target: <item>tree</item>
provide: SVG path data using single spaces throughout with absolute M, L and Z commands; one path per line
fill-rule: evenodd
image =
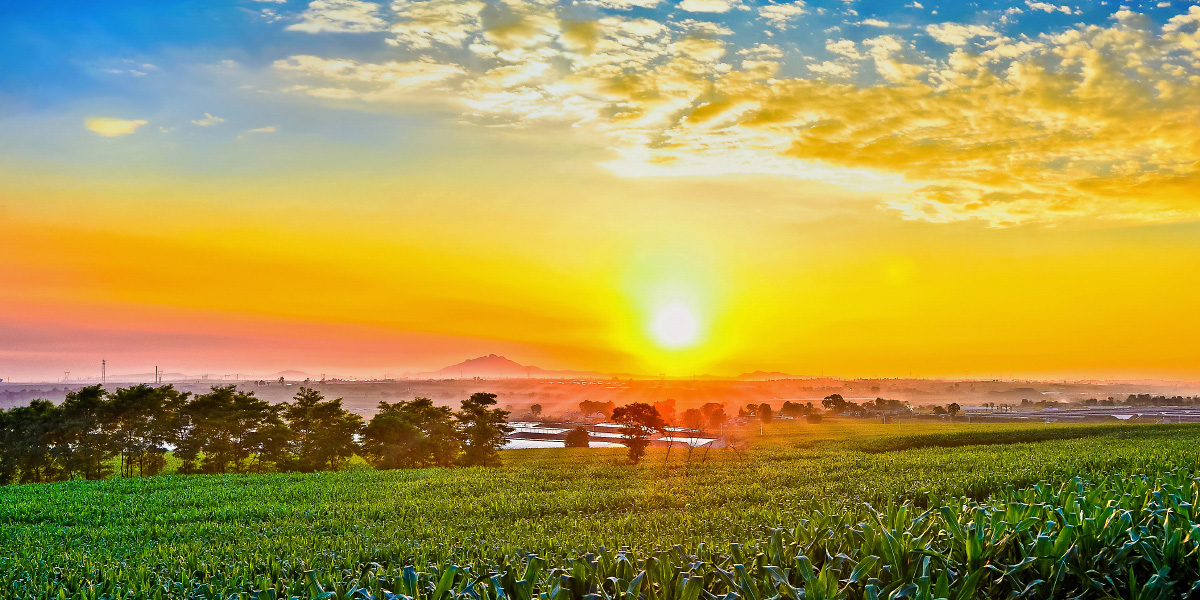
M 95 385 L 83 388 L 75 392 L 69 392 L 58 409 L 54 435 L 56 442 L 55 452 L 59 454 L 62 467 L 68 473 L 89 480 L 103 479 L 113 472 L 108 460 L 115 456 L 111 404 L 103 387 Z
M 947 412 L 952 418 L 960 412 L 961 408 L 959 404 L 955 403 L 951 403 L 946 408 Z
M 166 455 L 171 447 L 178 444 L 184 424 L 181 414 L 182 407 L 187 403 L 189 393 L 177 391 L 170 385 L 155 387 L 143 384 L 126 388 L 119 388 L 110 394 L 114 443 L 120 458 L 120 472 L 124 477 L 156 475 L 166 464 Z
M 416 398 L 411 401 L 402 401 L 394 403 L 380 402 L 379 411 L 366 426 L 363 433 L 363 452 L 367 459 L 374 467 L 382 469 L 440 467 L 453 466 L 461 449 L 460 433 L 455 426 L 454 415 L 450 407 L 436 406 L 430 398 Z
M 304 472 L 340 470 L 358 448 L 354 437 L 362 428 L 362 418 L 343 409 L 341 398 L 325 401 L 322 393 L 313 389 L 301 387 L 293 402 L 282 404 L 282 413 L 291 429 L 288 463 L 289 469 Z M 274 440 L 280 436 L 271 436 Z
M 499 466 L 500 462 L 498 450 L 505 444 L 507 435 L 514 430 L 507 422 L 509 412 L 499 408 L 488 408 L 496 404 L 496 393 L 474 393 L 461 403 L 461 409 L 455 414 L 462 436 L 464 452 L 459 461 L 466 466 Z
M 705 428 L 706 420 L 704 413 L 699 408 L 690 408 L 683 413 L 682 424 L 686 427 L 698 430 L 702 430 Z
M 535 418 L 540 416 L 543 411 L 543 406 L 540 404 L 534 404 L 530 407 L 530 411 Z
M 654 432 L 663 430 L 666 425 L 657 411 L 653 406 L 645 403 L 633 403 L 616 408 L 613 414 L 613 420 L 622 425 L 622 438 L 629 451 L 629 460 L 631 464 L 639 463 L 649 443 L 649 438 Z
M 933 415 L 944 415 L 948 413 L 945 408 L 939 405 L 935 405 L 932 409 Z
M 59 417 L 58 407 L 46 400 L 36 399 L 26 406 L 13 408 L 7 411 L 6 428 L 3 441 L 9 478 L 25 484 L 61 480 L 66 474 L 60 460 L 60 452 L 56 452 L 56 422 Z
M 723 404 L 713 402 L 702 405 L 700 409 L 705 418 L 706 424 L 713 429 L 720 429 L 724 424 L 728 418 L 725 412 L 725 408 Z
M 599 402 L 586 400 L 579 403 L 580 412 L 586 417 L 596 413 L 601 413 L 606 419 L 611 418 L 612 414 L 615 409 L 615 405 L 612 401 L 604 402 Z
M 840 394 L 835 393 L 825 397 L 822 401 L 822 406 L 832 413 L 839 414 L 846 412 L 847 408 L 847 403 L 845 400 Z
M 570 448 L 588 448 L 590 439 L 588 431 L 583 426 L 578 426 L 568 431 L 565 440 L 565 447 Z
M 284 453 L 290 432 L 280 417 L 281 407 L 256 398 L 252 392 L 241 392 L 233 385 L 212 387 L 209 393 L 196 396 L 183 407 L 183 414 L 187 419 L 187 427 L 175 453 L 184 461 L 180 471 L 187 473 L 217 473 L 263 471 L 271 464 L 286 459 Z
M 767 403 L 763 403 L 758 406 L 757 411 L 758 416 L 763 423 L 770 423 L 773 419 L 773 409 L 771 405 Z

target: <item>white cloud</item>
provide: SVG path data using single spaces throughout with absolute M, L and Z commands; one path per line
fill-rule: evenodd
M 942 23 L 928 25 L 926 30 L 929 35 L 941 43 L 954 46 L 963 46 L 971 39 L 976 37 L 997 38 L 1000 34 L 990 26 L 980 25 L 966 25 L 955 23 Z
M 887 21 L 874 18 L 867 18 L 858 23 L 860 25 L 864 25 L 881 28 L 886 28 L 890 27 L 890 23 Z
M 225 119 L 208 113 L 204 113 L 204 118 L 190 121 L 196 126 L 206 127 L 225 122 Z
M 740 4 L 740 0 L 684 0 L 679 3 L 679 8 L 690 12 L 713 13 L 725 13 Z
M 139 127 L 148 123 L 146 120 L 128 120 L 110 117 L 90 117 L 85 120 L 85 127 L 89 130 L 102 136 L 109 137 L 115 137 L 127 135 L 134 133 Z
M 273 126 L 268 126 L 246 130 L 244 133 L 273 133 L 278 131 L 277 127 L 272 125 Z
M 288 30 L 310 33 L 332 32 L 337 33 L 359 33 L 381 31 L 385 28 L 386 22 L 378 16 L 380 5 L 360 0 L 313 0 L 300 16 L 302 20 L 287 27 Z
M 806 13 L 806 4 L 801 0 L 796 0 L 795 2 L 774 4 L 767 4 L 760 7 L 759 12 L 761 17 L 779 29 L 786 29 L 790 22 Z
M 394 45 L 418 49 L 431 48 L 434 43 L 463 48 L 466 41 L 482 30 L 481 12 L 486 5 L 480 0 L 396 0 L 392 5 L 392 9 L 400 20 L 389 29 L 394 36 L 387 41 Z
M 605 8 L 617 10 L 629 10 L 633 8 L 653 8 L 659 4 L 663 0 L 583 0 L 584 3 Z
M 1066 5 L 1056 5 L 1045 2 L 1030 0 L 1026 0 L 1025 3 L 1030 9 L 1051 13 L 1060 12 L 1067 15 L 1074 14 L 1081 14 L 1082 11 L 1070 7 Z

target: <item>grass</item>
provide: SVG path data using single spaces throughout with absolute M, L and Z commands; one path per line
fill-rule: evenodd
M 1135 426 L 973 425 L 931 422 L 896 425 L 832 420 L 817 425 L 780 423 L 741 432 L 750 448 L 740 454 L 729 451 L 695 452 L 688 463 L 683 452 L 652 450 L 644 464 L 634 467 L 621 464 L 621 450 L 525 450 L 504 452 L 505 467 L 240 476 L 177 476 L 0 487 L 0 595 L 6 598 L 92 597 L 216 597 L 220 594 L 269 588 L 309 596 L 306 572 L 347 585 L 400 576 L 403 565 L 416 565 L 424 578 L 450 564 L 492 568 L 524 562 L 528 552 L 544 557 L 550 567 L 567 566 L 581 554 L 625 546 L 640 557 L 678 545 L 691 554 L 736 544 L 763 545 L 774 527 L 794 528 L 820 510 L 861 517 L 864 503 L 880 506 L 909 502 L 914 512 L 952 497 L 982 500 L 1042 482 L 1099 481 L 1110 475 L 1158 474 L 1197 466 L 1200 426 Z M 537 583 L 547 585 L 548 570 Z

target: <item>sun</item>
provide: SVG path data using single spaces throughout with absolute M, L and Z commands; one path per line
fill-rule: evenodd
M 681 302 L 674 302 L 660 307 L 654 311 L 650 324 L 650 333 L 657 344 L 664 348 L 671 349 L 683 349 L 694 345 L 699 341 L 700 333 L 700 323 L 691 308 Z

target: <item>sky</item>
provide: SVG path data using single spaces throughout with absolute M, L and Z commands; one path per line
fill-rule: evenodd
M 97 377 L 103 359 L 110 375 L 163 370 L 216 377 L 291 369 L 343 377 L 403 376 L 492 352 L 546 368 L 679 376 L 767 371 L 850 377 L 1200 378 L 1200 223 L 1200 6 L 1193 2 L 927 2 L 703 0 L 237 0 L 64 2 L 0 6 L 0 376 L 7 381 Z

